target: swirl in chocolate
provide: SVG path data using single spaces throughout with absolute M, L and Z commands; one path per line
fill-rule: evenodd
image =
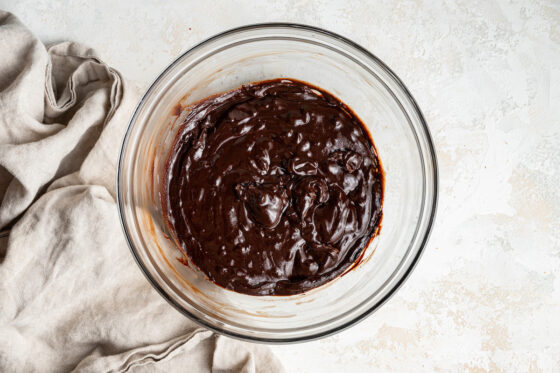
M 383 173 L 374 145 L 362 123 L 349 108 L 329 93 L 300 81 L 279 79 L 247 85 L 235 90 L 208 98 L 191 107 L 168 157 L 162 205 L 167 222 L 183 253 L 211 280 L 222 287 L 250 295 L 288 295 L 300 293 L 323 284 L 338 276 L 357 260 L 370 240 L 376 234 L 381 219 L 383 188 Z

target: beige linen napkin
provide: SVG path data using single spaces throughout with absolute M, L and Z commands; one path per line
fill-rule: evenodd
M 0 372 L 55 372 L 68 371 L 91 372 L 183 371 L 190 372 L 221 371 L 282 371 L 281 365 L 265 346 L 246 343 L 215 335 L 191 322 L 166 303 L 149 285 L 134 262 L 122 234 L 115 201 L 115 173 L 119 147 L 127 122 L 137 98 L 127 87 L 119 73 L 100 61 L 93 50 L 74 43 L 61 43 L 47 49 L 10 13 L 0 12 L 0 231 L 16 221 L 8 236 L 0 241 Z

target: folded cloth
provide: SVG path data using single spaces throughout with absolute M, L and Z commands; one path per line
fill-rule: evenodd
M 63 371 L 96 372 L 176 371 L 201 372 L 210 371 L 273 372 L 282 370 L 281 364 L 266 347 L 217 336 L 191 322 L 166 303 L 146 281 L 132 259 L 121 230 L 115 202 L 115 175 L 119 146 L 137 97 L 127 86 L 118 72 L 101 62 L 94 51 L 79 44 L 66 42 L 47 48 L 11 14 L 0 11 L 0 231 L 14 224 L 0 248 L 0 372 L 59 372 Z

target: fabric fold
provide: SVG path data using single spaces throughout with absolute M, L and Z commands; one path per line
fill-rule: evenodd
M 127 85 L 118 72 L 102 62 L 93 50 L 75 43 L 65 42 L 46 48 L 11 14 L 0 11 L 0 162 L 0 230 L 13 225 L 7 240 L 2 239 L 0 257 L 0 372 L 65 372 L 213 371 L 274 372 L 283 370 L 281 365 L 266 347 L 219 337 L 193 323 L 167 304 L 147 282 L 132 258 L 121 230 L 115 199 L 115 175 L 120 144 L 138 96 Z

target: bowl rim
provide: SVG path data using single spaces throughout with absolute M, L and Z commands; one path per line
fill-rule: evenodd
M 439 197 L 439 173 L 437 157 L 433 140 L 430 131 L 423 115 L 416 101 L 408 89 L 401 80 L 382 60 L 357 43 L 339 34 L 314 26 L 304 24 L 285 22 L 269 22 L 265 23 L 258 23 L 232 28 L 205 39 L 179 55 L 158 74 L 141 97 L 133 112 L 125 131 L 119 152 L 116 174 L 116 200 L 120 223 L 128 246 L 140 270 L 155 290 L 172 306 L 182 314 L 199 325 L 219 334 L 246 341 L 270 344 L 285 344 L 317 340 L 340 332 L 362 321 L 386 303 L 402 286 L 411 275 L 423 253 L 433 229 Z M 283 28 L 315 32 L 337 40 L 353 48 L 375 62 L 394 82 L 410 102 L 412 108 L 417 114 L 421 129 L 424 133 L 428 152 L 431 159 L 431 166 L 433 170 L 433 198 L 426 204 L 431 206 L 431 213 L 427 220 L 426 230 L 419 243 L 419 247 L 408 267 L 397 281 L 382 298 L 369 308 L 354 318 L 338 326 L 313 334 L 295 337 L 279 338 L 269 338 L 243 334 L 219 328 L 198 317 L 182 307 L 174 300 L 168 294 L 154 279 L 138 255 L 130 237 L 130 233 L 125 223 L 121 181 L 123 156 L 134 123 L 141 107 L 148 96 L 166 73 L 176 66 L 185 56 L 194 52 L 215 41 L 240 32 L 262 29 L 274 29 Z

